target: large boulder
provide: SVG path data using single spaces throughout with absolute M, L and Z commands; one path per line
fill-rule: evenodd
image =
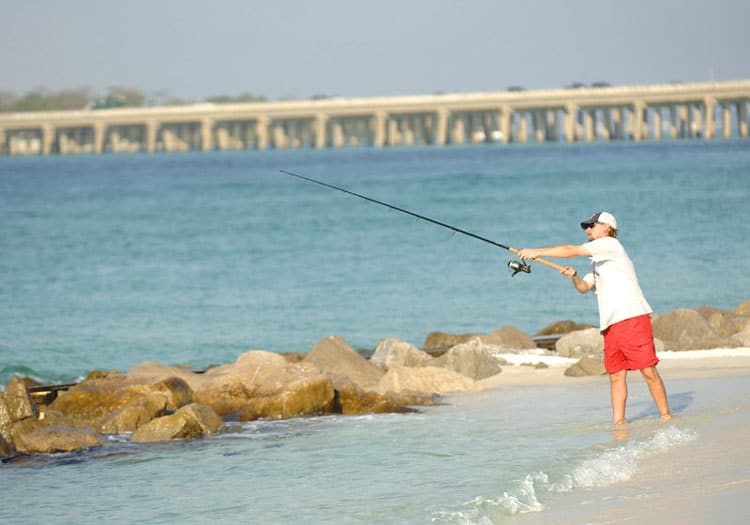
M 588 329 L 574 331 L 564 335 L 557 340 L 555 344 L 555 348 L 558 355 L 565 357 L 579 357 L 594 354 L 599 354 L 603 351 L 604 343 L 598 328 L 586 328 Z
M 97 427 L 100 432 L 106 434 L 120 434 L 128 432 L 133 432 L 155 418 L 164 415 L 168 405 L 166 396 L 159 393 L 151 393 L 129 405 L 121 408 L 101 418 L 97 424 Z
M 721 337 L 730 337 L 739 330 L 732 320 L 735 317 L 733 313 L 708 306 L 704 306 L 695 309 L 708 323 L 711 328 Z
M 431 394 L 442 394 L 456 392 L 477 391 L 483 389 L 477 382 L 463 375 L 448 369 L 433 367 L 418 368 L 404 367 L 391 368 L 380 381 L 378 385 L 378 391 L 385 393 L 390 392 L 398 393 L 407 392 L 415 392 Z
M 155 442 L 176 439 L 185 439 L 199 437 L 217 432 L 222 424 L 222 420 L 210 407 L 197 403 L 192 403 L 181 408 L 171 415 L 160 417 L 153 420 L 137 429 L 133 434 L 131 440 L 135 442 Z
M 209 379 L 213 377 L 222 375 L 228 372 L 235 373 L 239 371 L 253 371 L 259 368 L 277 367 L 285 365 L 290 362 L 285 356 L 277 353 L 260 350 L 252 350 L 243 353 L 238 357 L 234 363 L 226 364 L 212 367 L 205 371 L 201 379 Z
M 571 320 L 562 320 L 550 324 L 538 331 L 536 335 L 538 336 L 561 335 L 580 330 L 590 328 L 593 326 L 586 324 L 579 324 Z
M 332 378 L 335 382 L 341 378 L 348 378 L 361 388 L 366 389 L 376 386 L 384 374 L 383 370 L 363 357 L 355 350 L 340 336 L 331 336 L 318 341 L 306 356 L 304 362 L 313 365 L 325 374 Z
M 440 355 L 455 345 L 467 342 L 474 338 L 483 336 L 481 334 L 473 333 L 457 335 L 438 331 L 428 333 L 422 349 L 432 355 Z
M 127 377 L 132 378 L 140 378 L 145 381 L 152 382 L 160 381 L 169 378 L 178 378 L 185 382 L 193 391 L 197 390 L 205 381 L 205 374 L 198 374 L 184 367 L 180 367 L 162 364 L 156 362 L 146 361 L 133 366 L 127 373 Z M 205 373 L 207 374 L 213 369 L 210 369 Z
M 240 421 L 250 421 L 262 418 L 269 419 L 283 419 L 302 416 L 320 415 L 333 412 L 335 394 L 332 379 L 320 374 L 305 376 L 286 384 L 280 389 L 272 387 L 268 388 L 262 387 L 255 391 L 253 396 L 249 398 L 237 416 Z
M 523 332 L 511 326 L 505 326 L 500 329 L 492 332 L 487 336 L 480 338 L 483 342 L 504 347 L 508 349 L 518 350 L 533 349 L 537 347 L 536 343 L 528 336 Z
M 436 367 L 440 367 L 455 371 L 476 381 L 499 374 L 502 370 L 497 359 L 490 354 L 485 347 L 480 338 L 473 338 L 468 342 L 460 344 L 454 346 L 444 354 L 431 361 L 427 366 Z
M 61 393 L 49 407 L 52 410 L 96 424 L 99 420 L 124 407 L 138 403 L 152 394 L 161 394 L 167 399 L 167 409 L 174 410 L 193 402 L 193 391 L 185 381 L 177 377 L 157 378 L 116 375 L 100 379 L 88 380 L 70 388 L 67 392 Z
M 8 457 L 13 454 L 13 448 L 9 442 L 0 434 L 0 458 Z
M 307 363 L 290 363 L 285 361 L 284 365 L 272 366 L 260 366 L 256 368 L 226 368 L 222 374 L 211 376 L 195 393 L 195 400 L 211 407 L 220 416 L 244 413 L 244 419 L 254 419 L 259 417 L 280 418 L 328 413 L 332 410 L 334 395 L 332 380 L 315 367 Z
M 742 347 L 746 347 L 750 348 L 750 323 L 747 326 L 732 336 L 733 339 L 739 343 Z
M 2 442 L 6 443 L 9 448 L 12 443 L 11 428 L 15 422 L 38 417 L 38 410 L 29 393 L 25 382 L 20 378 L 14 376 L 7 385 L 5 390 L 0 395 L 0 441 L 0 449 L 3 449 Z
M 584 356 L 577 362 L 572 365 L 565 370 L 564 375 L 571 377 L 598 376 L 606 374 L 606 370 L 604 366 L 603 357 L 589 356 Z
M 396 366 L 407 366 L 414 367 L 427 365 L 434 357 L 410 344 L 394 338 L 389 338 L 380 341 L 373 354 L 370 361 L 386 370 Z
M 355 415 L 375 413 L 404 413 L 413 412 L 412 406 L 434 405 L 438 397 L 433 394 L 427 394 L 412 392 L 405 392 L 397 393 L 391 392 L 383 393 L 372 391 L 362 391 L 353 382 L 349 381 L 336 388 L 336 401 L 334 411 L 346 415 Z
M 739 305 L 733 312 L 736 316 L 739 316 L 750 317 L 750 300 L 747 301 Z
M 68 452 L 83 450 L 102 445 L 102 441 L 94 428 L 76 419 L 51 413 L 49 413 L 42 419 L 29 418 L 15 423 L 12 428 L 13 443 L 17 451 L 23 453 L 45 453 Z
M 700 313 L 692 309 L 679 309 L 654 318 L 653 323 L 654 335 L 663 341 L 667 350 L 692 350 L 718 348 L 724 347 L 728 348 L 740 346 L 736 340 L 728 337 L 722 337 Z

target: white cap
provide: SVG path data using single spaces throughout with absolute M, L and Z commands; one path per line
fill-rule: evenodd
M 617 230 L 617 222 L 615 218 L 611 213 L 604 211 L 595 213 L 590 217 L 580 223 L 582 229 L 585 229 L 590 226 L 598 222 L 609 225 L 612 229 Z

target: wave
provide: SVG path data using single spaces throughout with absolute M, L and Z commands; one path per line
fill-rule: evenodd
M 656 431 L 646 439 L 633 439 L 608 449 L 592 458 L 585 459 L 556 481 L 550 480 L 550 476 L 544 472 L 538 472 L 526 475 L 524 479 L 516 481 L 513 487 L 503 492 L 502 496 L 491 498 L 479 496 L 463 504 L 462 510 L 436 512 L 431 521 L 436 524 L 485 525 L 501 523 L 513 515 L 532 512 L 542 512 L 545 508 L 537 493 L 543 492 L 552 493 L 572 492 L 577 488 L 593 488 L 604 487 L 629 480 L 637 471 L 638 465 L 644 458 L 658 454 L 696 439 L 695 432 L 669 426 Z
M 3 391 L 8 382 L 15 376 L 25 378 L 29 378 L 35 382 L 44 385 L 66 383 L 73 382 L 70 376 L 44 370 L 39 370 L 23 365 L 6 365 L 0 369 L 0 391 Z M 82 379 L 78 377 L 76 380 Z

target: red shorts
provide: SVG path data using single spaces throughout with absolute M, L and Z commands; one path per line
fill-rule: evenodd
M 657 364 L 659 360 L 656 356 L 653 338 L 652 326 L 649 315 L 646 314 L 618 322 L 608 327 L 604 332 L 604 363 L 606 371 L 610 374 L 624 370 L 640 370 Z

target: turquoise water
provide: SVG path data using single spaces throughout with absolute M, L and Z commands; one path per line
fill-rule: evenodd
M 509 276 L 508 252 L 369 203 L 278 174 L 282 168 L 357 191 L 519 248 L 586 240 L 577 222 L 602 207 L 618 216 L 622 240 L 634 260 L 647 298 L 657 312 L 706 304 L 730 310 L 750 298 L 749 244 L 750 142 L 679 143 L 293 152 L 0 159 L 0 383 L 17 372 L 51 382 L 74 380 L 94 368 L 126 369 L 144 360 L 204 365 L 232 361 L 247 348 L 305 352 L 321 337 L 339 334 L 357 348 L 373 348 L 382 337 L 397 337 L 420 346 L 429 331 L 488 332 L 509 324 L 531 333 L 558 319 L 596 323 L 595 298 L 576 294 L 566 279 L 536 264 L 531 275 Z M 452 397 L 449 405 L 427 409 L 420 414 L 321 418 L 237 425 L 231 432 L 202 441 L 136 447 L 120 436 L 110 446 L 83 454 L 44 456 L 11 462 L 0 467 L 0 490 L 4 493 L 0 522 L 112 521 L 138 523 L 478 523 L 547 512 L 545 501 L 588 487 L 584 473 L 593 469 L 593 483 L 614 483 L 597 470 L 600 463 L 639 462 L 638 450 L 655 439 L 680 447 L 700 436 L 700 415 L 711 411 L 719 384 L 668 383 L 671 404 L 684 416 L 679 425 L 658 426 L 646 391 L 634 385 L 631 395 L 636 434 L 627 444 L 617 443 L 609 429 L 608 385 L 598 380 L 569 387 L 506 388 L 495 392 Z M 748 396 L 747 388 L 736 380 L 731 395 Z
M 398 337 L 420 347 L 429 331 L 490 332 L 508 324 L 530 333 L 563 318 L 596 324 L 595 298 L 574 293 L 567 281 L 545 266 L 511 279 L 506 264 L 509 252 L 370 203 L 282 175 L 281 168 L 330 182 L 452 224 L 517 248 L 586 240 L 577 223 L 594 210 L 606 208 L 617 214 L 622 240 L 636 263 L 644 291 L 656 312 L 707 304 L 730 310 L 749 298 L 750 223 L 747 210 L 750 194 L 750 142 L 720 142 L 363 151 L 311 151 L 161 156 L 0 159 L 0 334 L 0 380 L 4 384 L 16 369 L 46 380 L 71 380 L 93 368 L 126 369 L 143 360 L 204 365 L 230 361 L 247 348 L 305 352 L 321 337 L 340 334 L 356 348 L 374 348 L 382 337 Z

